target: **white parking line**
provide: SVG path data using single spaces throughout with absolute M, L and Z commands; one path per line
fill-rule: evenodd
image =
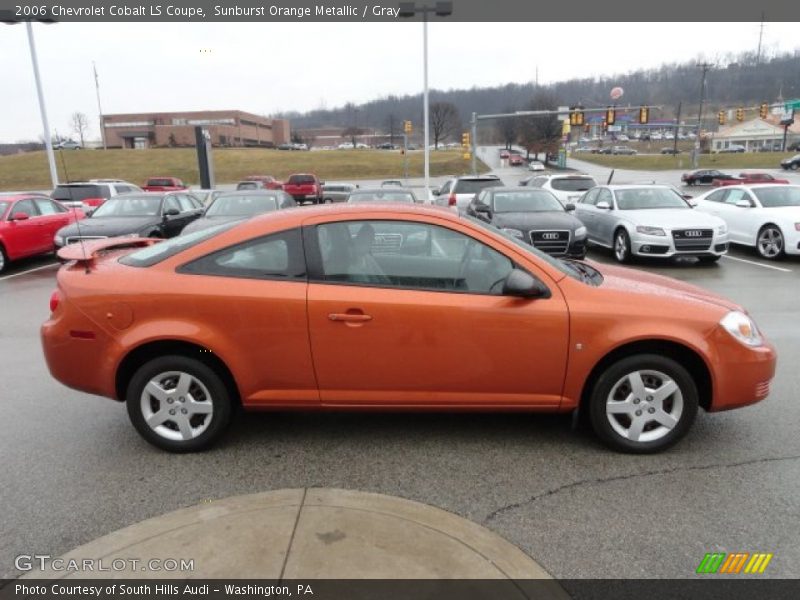
M 4 280 L 9 279 L 30 273 L 41 270 L 55 267 L 59 267 L 61 265 L 58 263 L 54 263 L 50 264 L 13 274 L 1 277 L 0 276 L 0 280 Z
M 792 269 L 784 268 L 745 259 L 734 257 L 727 255 L 723 255 L 724 258 L 758 266 L 765 268 L 776 270 L 784 272 L 792 272 Z

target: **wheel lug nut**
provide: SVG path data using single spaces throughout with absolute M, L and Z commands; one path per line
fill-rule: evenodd
M 179 400 L 181 403 L 185 402 L 185 398 L 184 397 L 180 397 Z
M 637 410 L 635 413 L 636 416 L 640 416 L 642 415 L 642 411 L 641 410 Z
M 654 396 L 647 396 L 646 398 L 647 402 L 652 402 L 654 398 L 652 397 Z
M 640 403 L 640 399 L 639 398 L 635 398 L 633 401 L 634 404 L 638 404 Z
M 172 404 L 174 402 L 173 398 L 168 398 L 167 401 L 168 404 Z
M 182 414 L 188 414 L 188 410 L 184 408 L 182 409 L 181 410 Z
M 172 409 L 168 411 L 170 415 L 175 415 L 176 413 L 177 412 L 173 409 Z
M 648 412 L 652 414 L 656 413 L 655 412 L 655 408 L 652 408 L 652 407 L 648 409 Z

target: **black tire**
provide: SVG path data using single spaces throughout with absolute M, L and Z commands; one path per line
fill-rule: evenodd
M 785 254 L 785 239 L 780 228 L 776 225 L 771 223 L 764 226 L 758 231 L 755 249 L 757 254 L 763 259 L 768 260 L 779 260 L 783 258 Z
M 800 164 L 795 162 L 790 165 L 790 169 L 794 171 L 798 170 L 799 167 L 800 169 Z
M 721 257 L 722 256 L 700 256 L 702 257 L 698 257 L 699 262 L 701 263 L 708 264 L 712 264 L 718 262 Z
M 591 393 L 589 409 L 590 421 L 593 429 L 602 442 L 612 449 L 628 453 L 645 454 L 663 451 L 678 442 L 690 429 L 697 413 L 699 402 L 697 387 L 689 372 L 679 363 L 668 357 L 652 354 L 642 354 L 621 359 L 607 368 L 596 381 Z M 607 414 L 608 399 L 621 390 L 622 396 L 626 395 L 625 385 L 630 383 L 627 377 L 639 373 L 647 391 L 651 391 L 660 379 L 653 372 L 668 377 L 677 385 L 677 390 L 658 403 L 654 394 L 637 399 L 632 389 L 628 393 L 635 398 L 629 406 L 636 411 L 630 416 L 619 414 L 612 417 Z M 633 441 L 612 426 L 612 418 L 623 431 L 625 429 L 625 419 L 629 418 L 628 431 L 633 430 L 633 418 L 646 420 L 649 414 L 661 414 L 657 406 L 669 405 L 676 423 L 670 429 L 651 420 L 644 426 L 643 434 L 658 435 L 657 439 Z
M 624 228 L 620 228 L 614 233 L 613 250 L 614 257 L 617 261 L 623 264 L 628 264 L 632 262 L 632 254 L 630 238 L 627 232 Z
M 9 263 L 8 256 L 2 244 L 0 244 L 0 274 L 8 267 Z
M 192 452 L 208 449 L 223 433 L 230 421 L 232 410 L 232 403 L 229 392 L 222 380 L 214 370 L 198 360 L 178 355 L 168 355 L 151 360 L 138 369 L 129 383 L 126 394 L 126 401 L 129 418 L 136 429 L 145 440 L 158 448 L 175 453 Z M 169 416 L 156 429 L 148 425 L 144 411 L 145 402 L 143 398 L 146 386 L 156 380 L 160 381 L 172 400 L 169 404 L 151 395 L 147 403 L 147 410 L 157 413 L 163 410 L 172 411 L 176 418 L 172 421 Z M 186 395 L 199 398 L 203 407 L 211 406 L 211 413 L 181 417 L 180 411 L 191 410 L 193 400 L 186 402 L 177 396 L 177 374 L 188 375 L 193 382 Z M 185 439 L 175 439 L 166 436 L 180 436 L 180 421 L 188 422 L 190 433 L 195 428 L 200 429 L 196 436 Z M 167 387 L 173 381 L 176 387 Z

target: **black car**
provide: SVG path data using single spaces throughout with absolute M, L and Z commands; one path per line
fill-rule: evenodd
M 203 204 L 190 193 L 182 192 L 126 194 L 112 197 L 90 214 L 88 218 L 62 228 L 55 234 L 54 243 L 58 248 L 80 240 L 97 239 L 120 236 L 170 238 L 179 234 L 187 224 L 201 216 L 203 212 Z
M 565 208 L 553 194 L 546 190 L 527 187 L 494 187 L 483 190 L 471 201 L 466 210 L 467 214 L 493 224 L 505 233 L 525 241 L 541 251 L 554 256 L 582 259 L 586 256 L 587 230 L 579 220 L 569 212 L 575 206 L 569 205 Z
M 688 186 L 702 184 L 711 184 L 714 179 L 734 179 L 734 176 L 712 169 L 700 169 L 688 173 L 684 173 L 681 178 L 683 183 Z
M 791 170 L 796 171 L 800 166 L 800 153 L 790 158 L 785 159 L 781 161 L 780 166 L 785 170 Z
M 259 214 L 298 206 L 292 196 L 280 190 L 257 190 L 253 191 L 239 191 L 220 194 L 214 200 L 206 209 L 201 218 L 195 220 L 187 225 L 182 232 L 184 234 L 202 230 L 220 224 L 231 221 L 245 220 Z

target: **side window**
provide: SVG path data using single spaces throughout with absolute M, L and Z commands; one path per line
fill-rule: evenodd
M 599 189 L 595 188 L 588 191 L 583 197 L 580 201 L 581 204 L 591 205 L 595 205 L 597 201 L 599 193 Z
M 486 205 L 490 204 L 489 203 L 489 194 L 487 190 L 483 190 L 477 195 L 476 200 L 475 200 L 477 204 Z
M 192 198 L 186 195 L 180 194 L 182 195 L 177 196 L 180 206 L 181 212 L 184 212 L 196 210 L 198 208 L 194 203 Z
M 450 180 L 445 183 L 440 189 L 440 195 L 444 195 L 449 194 L 450 188 L 453 182 Z
M 718 202 L 723 202 L 726 195 L 728 191 L 727 189 L 720 189 L 708 195 L 705 199 L 709 201 Z
M 547 181 L 547 177 L 536 177 L 530 184 L 530 186 L 540 188 L 544 186 Z
M 174 209 L 180 212 L 181 208 L 178 200 L 175 195 L 169 195 L 164 201 L 163 212 L 166 213 L 169 209 Z
M 306 276 L 305 261 L 301 235 L 299 229 L 293 229 L 242 243 L 213 253 L 180 267 L 179 272 L 195 274 L 260 279 L 305 280 Z
M 11 213 L 10 211 L 9 217 L 15 214 L 22 213 L 26 214 L 30 217 L 40 216 L 36 208 L 32 199 L 27 199 L 16 203 L 13 207 Z
M 458 232 L 443 227 L 421 223 L 397 221 L 352 221 L 320 225 L 316 228 L 322 262 L 322 281 L 330 283 L 356 284 L 409 289 L 445 291 L 500 295 L 502 283 L 515 266 L 510 259 L 486 245 Z
M 121 194 L 128 193 L 133 191 L 133 187 L 126 185 L 117 185 L 115 186 L 117 194 Z
M 53 202 L 47 199 L 38 199 L 38 197 L 35 201 L 39 211 L 42 215 L 46 215 L 59 214 L 66 211 L 65 209 L 57 205 Z
M 613 207 L 613 200 L 611 192 L 607 188 L 603 188 L 598 191 L 597 200 L 596 204 L 603 202 L 608 202 L 609 206 Z
M 728 193 L 724 200 L 726 204 L 734 205 L 738 202 L 742 200 L 746 201 L 752 205 L 753 203 L 751 198 L 745 190 L 741 189 L 730 189 Z

